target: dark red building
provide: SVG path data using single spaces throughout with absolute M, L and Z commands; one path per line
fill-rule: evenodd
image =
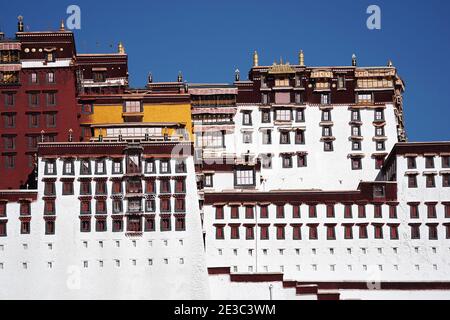
M 75 42 L 73 33 L 64 29 L 63 24 L 58 31 L 34 32 L 24 32 L 23 22 L 19 19 L 18 30 L 14 39 L 6 39 L 4 35 L 0 35 L 0 104 L 1 120 L 0 131 L 1 138 L 0 147 L 0 189 L 15 189 L 32 187 L 35 156 L 38 142 L 68 141 L 70 134 L 75 142 L 80 136 L 79 130 L 76 97 L 76 78 L 75 65 L 76 53 Z

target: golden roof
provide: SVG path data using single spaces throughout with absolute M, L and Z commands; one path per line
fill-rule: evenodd
M 280 64 L 274 63 L 270 68 L 268 72 L 270 73 L 268 74 L 284 74 L 295 73 L 295 71 L 293 67 L 288 63 L 285 64 L 281 63 Z

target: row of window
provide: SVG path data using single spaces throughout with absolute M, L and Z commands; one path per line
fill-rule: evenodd
M 126 219 L 126 232 L 152 232 L 156 231 L 155 217 L 127 216 Z M 107 217 L 95 217 L 95 232 L 107 232 L 108 228 Z M 172 231 L 172 217 L 165 215 L 160 218 L 160 226 L 159 231 L 163 232 Z M 122 216 L 118 217 L 117 216 L 112 218 L 112 224 L 111 228 L 112 232 L 124 232 L 124 220 Z M 45 219 L 45 235 L 55 235 L 56 231 L 56 221 L 53 219 Z M 174 231 L 185 231 L 186 229 L 185 217 L 178 214 L 175 218 L 175 224 Z M 80 232 L 86 233 L 91 231 L 91 218 L 82 217 L 80 220 Z M 31 222 L 29 218 L 28 220 L 21 220 L 20 225 L 20 234 L 25 235 L 31 234 Z M 7 230 L 8 220 L 0 220 L 0 237 L 6 237 L 8 233 Z
M 45 120 L 45 124 L 46 128 L 55 128 L 57 125 L 57 113 L 55 112 L 44 113 Z M 15 128 L 16 126 L 16 114 L 4 114 L 3 117 L 3 122 L 4 128 Z M 39 128 L 40 126 L 40 119 L 41 115 L 39 114 L 29 114 L 28 117 L 28 122 L 29 128 Z
M 145 193 L 148 194 L 155 194 L 159 191 L 160 194 L 172 194 L 172 185 L 170 179 L 160 179 L 158 191 L 157 189 L 155 180 L 145 180 Z M 142 186 L 142 181 L 139 179 L 130 179 L 125 182 L 125 192 L 128 194 L 142 194 L 144 190 Z M 95 195 L 101 195 L 105 196 L 108 195 L 107 180 L 100 180 L 95 182 Z M 80 181 L 80 190 L 79 194 L 83 196 L 92 195 L 92 185 L 91 181 Z M 186 183 L 184 178 L 174 180 L 174 193 L 178 194 L 182 194 L 186 193 Z M 74 181 L 62 181 L 62 195 L 74 195 Z M 56 182 L 45 182 L 44 191 L 44 196 L 56 196 Z M 113 181 L 112 184 L 111 195 L 121 195 L 124 193 L 123 182 L 121 181 Z
M 426 174 L 425 177 L 425 182 L 426 188 L 436 188 L 436 175 L 438 174 Z M 418 180 L 417 178 L 418 174 L 410 174 L 412 175 L 408 175 L 408 188 L 415 189 L 413 188 L 418 188 Z M 442 175 L 441 173 L 442 179 L 442 187 L 445 188 L 449 188 L 450 186 L 450 174 L 444 173 Z
M 382 239 L 399 240 L 399 224 L 387 224 L 389 231 L 389 238 L 385 238 L 384 233 L 384 224 L 372 223 L 373 231 L 373 239 Z M 337 224 L 325 224 L 325 240 L 338 240 L 336 230 Z M 354 230 L 355 224 L 342 224 L 343 232 L 343 239 L 348 240 L 358 239 L 354 236 Z M 287 224 L 281 225 L 274 225 L 275 235 L 275 240 L 287 240 L 286 233 Z M 319 240 L 319 224 L 306 224 L 309 230 L 308 235 L 308 240 Z M 291 224 L 290 227 L 292 230 L 292 240 L 303 240 L 302 224 Z M 241 239 L 241 233 L 240 235 L 241 225 L 231 224 L 229 226 L 230 235 L 228 239 L 235 240 Z M 363 224 L 356 224 L 360 240 L 365 240 L 369 239 L 368 230 L 369 223 Z M 411 232 L 409 237 L 414 240 L 421 239 L 421 235 L 420 231 L 421 223 L 409 224 Z M 438 228 L 439 224 L 427 224 L 428 230 L 428 240 L 438 240 Z M 245 240 L 255 240 L 255 225 L 244 225 L 245 233 Z M 270 240 L 269 225 L 257 225 L 260 229 L 260 240 Z M 215 225 L 216 231 L 216 240 L 225 240 L 225 225 Z M 446 232 L 446 239 L 450 239 L 450 223 L 443 225 Z
M 142 173 L 142 162 L 139 155 L 128 155 L 126 159 L 126 173 Z M 107 175 L 106 166 L 106 159 L 94 160 L 95 166 L 95 175 Z M 65 160 L 63 164 L 63 175 L 75 175 L 75 160 Z M 159 174 L 167 174 L 172 172 L 171 165 L 171 161 L 168 159 L 161 159 L 159 162 Z M 45 175 L 57 175 L 57 170 L 56 161 L 52 160 L 45 160 Z M 92 175 L 91 160 L 80 160 L 80 175 Z M 151 174 L 156 174 L 156 160 L 152 159 L 144 161 L 144 173 Z M 124 174 L 123 164 L 123 160 L 112 160 L 111 169 L 112 174 Z M 175 160 L 175 173 L 186 173 L 187 168 L 186 165 L 185 160 Z
M 417 157 L 413 156 L 408 156 L 407 159 L 407 167 L 409 170 L 413 169 L 411 170 L 417 169 Z M 428 169 L 434 169 L 435 167 L 435 156 L 425 156 L 425 168 Z M 441 167 L 444 168 L 450 168 L 450 156 L 441 156 Z
M 305 113 L 305 109 L 298 109 L 294 110 L 288 109 L 276 109 L 272 112 L 266 108 L 261 111 L 261 123 L 272 123 L 272 113 L 273 115 L 274 121 L 291 122 L 289 121 L 301 122 L 306 122 Z M 245 109 L 242 113 L 242 126 L 253 126 L 253 120 L 252 116 L 253 112 Z M 384 109 L 376 109 L 374 113 L 374 122 L 380 122 L 385 120 Z M 321 122 L 328 122 L 332 121 L 332 117 L 331 110 L 322 110 Z M 361 122 L 361 115 L 360 110 L 351 110 L 351 122 Z

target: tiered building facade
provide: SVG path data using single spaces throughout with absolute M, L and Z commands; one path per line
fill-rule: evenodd
M 243 81 L 237 69 L 233 84 L 189 84 L 180 73 L 174 82 L 155 82 L 149 73 L 146 88 L 129 88 L 126 52 L 121 42 L 115 54 L 77 54 L 73 34 L 62 27 L 56 32 L 24 32 L 22 19 L 15 39 L 0 40 L 3 107 L 1 175 L 10 177 L 1 181 L 0 202 L 0 278 L 2 282 L 1 298 L 161 298 L 274 299 L 450 298 L 450 142 L 406 143 L 402 95 L 406 87 L 391 62 L 382 67 L 359 67 L 355 55 L 349 66 L 307 67 L 304 52 L 299 53 L 297 65 L 281 62 L 262 66 L 255 51 L 248 80 Z M 32 290 L 23 290 L 29 282 L 35 284 Z

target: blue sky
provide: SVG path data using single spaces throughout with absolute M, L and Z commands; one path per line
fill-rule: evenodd
M 57 29 L 60 20 L 67 18 L 66 9 L 69 4 L 77 4 L 81 9 L 81 30 L 75 30 L 78 52 L 115 52 L 118 41 L 123 41 L 128 54 L 131 85 L 137 87 L 145 85 L 147 73 L 151 71 L 155 81 L 175 81 L 179 70 L 183 71 L 184 79 L 190 82 L 232 82 L 235 68 L 239 68 L 244 79 L 251 65 L 251 56 L 254 49 L 258 51 L 261 64 L 270 64 L 281 57 L 295 64 L 299 48 L 305 51 L 307 65 L 350 65 L 352 53 L 357 53 L 359 66 L 385 65 L 391 58 L 406 83 L 405 106 L 407 131 L 410 141 L 450 140 L 450 103 L 445 94 L 449 92 L 450 58 L 450 2 L 445 0 L 411 1 L 364 0 L 278 1 L 256 0 L 236 0 L 218 1 L 211 0 L 133 1 L 42 0 L 38 1 L 9 1 L 0 12 L 0 29 L 10 36 L 16 31 L 17 17 L 21 13 L 25 18 L 25 24 L 31 31 Z M 366 26 L 366 8 L 372 4 L 380 5 L 382 17 L 382 30 L 369 30 Z

